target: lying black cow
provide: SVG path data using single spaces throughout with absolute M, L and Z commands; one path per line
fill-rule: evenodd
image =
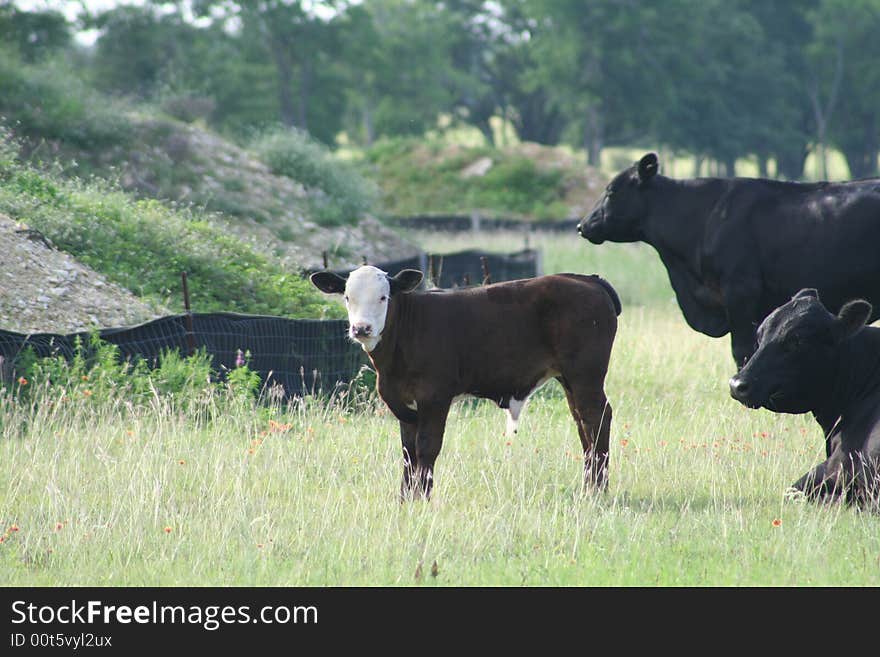
M 827 460 L 802 477 L 793 487 L 812 499 L 844 497 L 848 502 L 866 502 L 877 504 L 880 485 L 880 328 L 864 327 L 872 312 L 871 305 L 863 300 L 852 301 L 844 305 L 836 317 L 820 303 L 816 289 L 804 289 L 767 317 L 757 331 L 758 347 L 751 359 L 730 381 L 731 396 L 750 408 L 763 407 L 775 412 L 792 413 L 812 412 L 825 433 Z
M 733 357 L 740 366 L 755 352 L 755 327 L 773 310 L 802 288 L 816 287 L 830 310 L 836 312 L 847 299 L 865 298 L 880 309 L 880 179 L 838 183 L 800 183 L 744 178 L 675 180 L 658 174 L 658 157 L 652 152 L 613 179 L 591 214 L 578 225 L 579 234 L 594 243 L 643 241 L 655 247 L 666 269 L 687 323 L 695 330 L 716 338 L 731 333 Z
M 406 269 L 393 277 L 370 265 L 354 270 L 347 279 L 328 271 L 312 274 L 312 283 L 325 293 L 344 294 L 350 325 L 350 337 L 360 343 L 376 368 L 378 392 L 400 423 L 404 462 L 401 496 L 431 495 L 434 463 L 441 449 L 448 411 L 454 398 L 465 394 L 492 400 L 509 413 L 509 428 L 514 429 L 531 392 L 553 377 L 563 385 L 584 451 L 586 483 L 602 489 L 606 486 L 610 428 L 612 412 L 603 389 L 621 306 L 612 286 L 597 276 L 561 274 L 453 291 L 414 292 L 423 278 L 421 272 Z

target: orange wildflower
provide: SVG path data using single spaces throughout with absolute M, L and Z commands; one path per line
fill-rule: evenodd
M 780 527 L 782 524 L 782 520 L 777 518 L 773 519 L 771 523 L 773 527 Z
M 164 532 L 168 534 L 170 534 L 172 530 L 173 529 L 169 526 L 167 526 L 164 528 Z
M 28 384 L 28 380 L 23 376 L 18 379 L 18 381 L 19 385 L 23 386 Z

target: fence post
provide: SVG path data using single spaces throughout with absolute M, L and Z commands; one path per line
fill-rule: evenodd
M 488 260 L 486 256 L 480 256 L 481 266 L 483 274 L 483 285 L 487 285 L 491 283 L 491 278 L 488 264 Z
M 322 251 L 323 268 L 326 270 L 328 267 L 328 254 L 326 250 Z
M 480 231 L 481 217 L 479 212 L 474 212 L 470 214 L 471 223 L 471 227 L 472 231 L 476 232 Z
M 185 318 L 186 334 L 189 356 L 193 355 L 196 349 L 189 293 L 187 277 L 187 273 L 185 271 L 181 273 L 185 312 Z

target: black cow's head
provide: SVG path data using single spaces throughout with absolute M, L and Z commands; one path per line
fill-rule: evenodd
M 633 242 L 643 239 L 642 221 L 648 213 L 648 202 L 645 193 L 658 170 L 659 165 L 657 155 L 649 152 L 640 161 L 618 174 L 609 184 L 589 216 L 582 220 L 578 226 L 578 234 L 596 244 L 600 244 L 606 240 L 617 242 Z
M 752 408 L 764 407 L 771 411 L 787 413 L 802 413 L 817 409 L 827 394 L 834 377 L 835 360 L 840 343 L 856 334 L 863 328 L 871 313 L 871 304 L 862 300 L 854 300 L 843 306 L 837 316 L 829 312 L 820 301 L 816 289 L 802 289 L 788 302 L 778 308 L 763 321 L 757 332 L 758 349 L 744 367 L 729 382 L 731 396 L 746 406 Z

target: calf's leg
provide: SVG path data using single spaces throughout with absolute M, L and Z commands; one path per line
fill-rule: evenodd
M 433 486 L 433 472 L 435 461 L 441 450 L 446 421 L 451 403 L 451 400 L 429 401 L 417 400 L 418 408 L 418 417 L 416 447 L 416 460 L 415 477 L 413 482 L 414 492 L 429 499 Z
M 418 428 L 417 424 L 412 424 L 401 421 L 400 428 L 404 465 L 400 491 L 401 502 L 413 497 L 413 482 L 418 464 L 417 457 L 417 440 Z
M 607 487 L 607 474 L 609 463 L 610 428 L 612 417 L 612 408 L 606 397 L 601 382 L 598 386 L 573 383 L 560 376 L 560 381 L 563 385 L 571 413 L 577 427 L 584 454 L 584 488 L 593 488 L 604 491 Z

